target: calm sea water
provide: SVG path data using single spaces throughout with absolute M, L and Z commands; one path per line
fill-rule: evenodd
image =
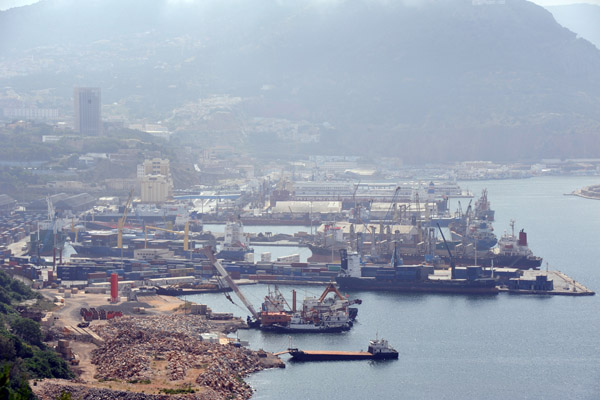
M 350 296 L 362 298 L 357 323 L 351 331 L 341 334 L 307 335 L 282 335 L 240 330 L 239 337 L 250 341 L 250 348 L 277 351 L 287 349 L 291 339 L 296 347 L 307 349 L 365 350 L 369 339 L 377 336 L 386 338 L 400 353 L 399 361 L 377 362 L 352 362 L 288 363 L 285 369 L 262 371 L 246 379 L 256 389 L 253 399 L 462 399 L 600 399 L 600 297 L 518 296 L 513 295 L 479 296 L 369 292 L 352 292 Z M 530 248 L 554 269 L 559 269 L 595 291 L 600 291 L 600 266 L 598 260 L 600 233 L 600 202 L 563 195 L 581 187 L 600 182 L 598 177 L 550 177 L 522 180 L 470 182 L 460 184 L 478 194 L 487 187 L 492 207 L 496 212 L 495 230 L 498 235 L 507 230 L 511 219 L 516 219 L 515 230 L 523 228 L 528 232 Z M 209 304 L 214 310 L 232 312 L 240 316 L 247 315 L 246 309 L 230 303 L 220 294 L 189 296 L 192 301 Z M 254 285 L 241 288 L 257 308 L 267 290 L 267 285 Z M 323 288 L 297 286 L 298 298 L 308 295 L 319 295 Z M 291 287 L 283 286 L 280 290 L 291 300 Z

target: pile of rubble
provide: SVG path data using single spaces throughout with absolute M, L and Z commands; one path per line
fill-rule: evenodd
M 258 354 L 248 349 L 236 348 L 229 346 L 217 346 L 213 349 L 209 350 L 207 355 L 203 357 L 208 363 L 208 367 L 197 377 L 196 382 L 200 385 L 209 387 L 218 392 L 226 395 L 227 398 L 244 399 L 250 398 L 252 394 L 252 388 L 241 378 L 253 372 L 263 369 Z
M 263 361 L 265 355 L 245 348 L 204 342 L 195 336 L 209 328 L 205 321 L 199 325 L 186 320 L 185 316 L 175 316 L 153 317 L 125 317 L 112 321 L 106 325 L 96 327 L 96 332 L 105 339 L 105 344 L 93 352 L 92 361 L 97 367 L 97 380 L 151 381 L 154 376 L 151 366 L 153 360 L 167 360 L 167 378 L 172 381 L 180 381 L 186 379 L 186 374 L 192 369 L 200 371 L 194 382 L 201 386 L 208 386 L 224 398 L 237 399 L 249 399 L 253 390 L 241 379 L 246 375 L 265 368 Z
M 119 329 L 124 326 L 133 326 L 137 329 L 145 331 L 152 330 L 165 331 L 171 333 L 181 333 L 194 336 L 200 333 L 208 332 L 216 328 L 208 321 L 196 315 L 174 314 L 170 315 L 136 316 L 126 316 L 116 320 L 111 320 L 112 323 L 107 325 L 93 325 L 93 327 L 100 335 L 103 328 L 114 331 Z
M 122 391 L 103 388 L 90 387 L 83 385 L 78 385 L 68 381 L 55 380 L 49 381 L 36 382 L 36 385 L 32 387 L 35 395 L 41 400 L 55 400 L 59 398 L 63 392 L 70 393 L 72 399 L 85 400 L 163 400 L 167 399 L 172 400 L 219 400 L 221 396 L 209 389 L 200 393 L 168 395 L 156 394 L 147 394 L 135 392 Z

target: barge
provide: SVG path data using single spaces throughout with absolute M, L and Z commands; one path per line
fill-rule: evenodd
M 369 340 L 369 346 L 367 351 L 359 351 L 355 352 L 343 351 L 326 351 L 300 350 L 296 348 L 289 348 L 287 352 L 291 355 L 291 359 L 295 361 L 332 361 L 367 360 L 377 360 L 398 359 L 398 352 L 390 346 L 387 340 L 383 339 Z

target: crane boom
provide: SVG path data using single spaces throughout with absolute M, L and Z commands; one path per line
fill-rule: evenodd
M 147 248 L 147 235 L 146 233 L 148 229 L 155 230 L 163 231 L 166 232 L 180 235 L 184 235 L 184 251 L 188 251 L 189 247 L 189 221 L 185 223 L 184 231 L 183 232 L 179 231 L 176 231 L 164 228 L 147 225 L 144 227 L 145 243 L 145 248 Z
M 450 258 L 451 275 L 451 279 L 455 279 L 455 263 L 451 252 L 444 235 L 438 222 L 437 225 L 443 240 L 448 253 Z
M 251 303 L 247 300 L 236 284 L 217 258 L 215 256 L 212 251 L 211 247 L 205 247 L 203 250 L 204 253 L 217 270 L 221 276 L 227 283 L 231 289 L 235 292 L 238 297 L 250 312 L 254 318 L 258 321 L 260 320 L 260 316 L 255 310 Z
M 131 203 L 133 197 L 134 189 L 131 189 L 127 202 L 126 202 L 122 218 L 119 219 L 118 224 L 118 242 L 117 247 L 122 249 L 123 248 L 123 244 L 122 235 L 128 212 L 129 207 Z

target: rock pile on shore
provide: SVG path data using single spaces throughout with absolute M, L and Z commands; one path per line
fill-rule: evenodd
M 78 385 L 68 381 L 53 380 L 39 382 L 33 389 L 36 396 L 41 400 L 56 400 L 60 397 L 62 393 L 70 393 L 72 399 L 83 400 L 182 400 L 220 400 L 221 396 L 209 389 L 201 393 L 165 395 L 163 394 L 149 394 L 116 390 Z
M 105 344 L 93 352 L 92 361 L 97 367 L 97 380 L 122 380 L 130 382 L 151 382 L 156 375 L 151 366 L 153 360 L 167 360 L 167 378 L 172 381 L 179 381 L 188 378 L 186 374 L 193 368 L 199 374 L 194 380 L 199 386 L 208 386 L 224 398 L 233 399 L 249 399 L 253 390 L 243 381 L 242 377 L 267 367 L 259 353 L 245 348 L 203 342 L 197 337 L 199 333 L 207 331 L 210 327 L 205 321 L 197 320 L 192 323 L 190 316 L 172 315 L 174 316 L 126 317 L 113 320 L 108 324 L 96 327 L 96 332 L 105 339 Z

